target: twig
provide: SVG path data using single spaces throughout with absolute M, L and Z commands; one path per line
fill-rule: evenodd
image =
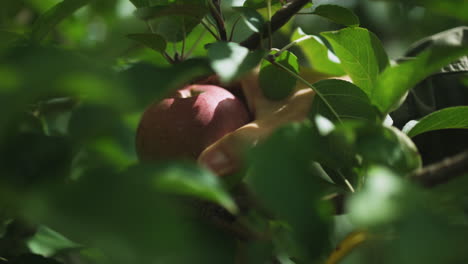
M 205 27 L 205 28 L 215 39 L 219 41 L 220 39 L 220 37 L 219 36 L 215 34 L 216 33 L 212 31 L 208 24 L 202 20 L 201 21 L 201 25 Z
M 446 183 L 451 180 L 464 174 L 468 173 L 468 150 L 464 151 L 454 156 L 449 157 L 439 162 L 432 164 L 421 169 L 410 175 L 409 178 L 425 187 L 434 187 L 441 184 Z
M 227 33 L 225 27 L 224 20 L 221 9 L 220 0 L 212 0 L 210 7 L 211 14 L 213 17 L 216 23 L 218 31 L 220 37 L 222 41 L 227 41 Z
M 259 46 L 261 39 L 262 39 L 268 36 L 268 28 L 265 27 L 271 26 L 271 32 L 273 33 L 283 26 L 285 24 L 300 10 L 307 4 L 311 1 L 309 0 L 295 0 L 286 4 L 272 16 L 270 25 L 267 24 L 263 26 L 266 30 L 262 30 L 262 33 L 255 33 L 251 35 L 251 36 L 241 43 L 241 45 L 250 49 L 255 49 Z

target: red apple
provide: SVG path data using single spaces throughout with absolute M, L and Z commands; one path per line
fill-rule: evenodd
M 143 115 L 138 128 L 136 139 L 137 153 L 141 161 L 151 161 L 165 159 L 179 159 L 183 158 L 196 159 L 204 149 L 228 133 L 233 131 L 249 122 L 249 114 L 243 103 L 228 91 L 218 86 L 210 85 L 190 85 L 177 91 L 175 95 L 153 104 L 147 108 Z

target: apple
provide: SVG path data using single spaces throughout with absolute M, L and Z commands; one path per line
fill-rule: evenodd
M 143 161 L 149 161 L 173 159 L 196 159 L 204 149 L 228 133 L 237 129 L 250 121 L 249 114 L 244 104 L 230 92 L 218 86 L 212 85 L 195 85 L 187 86 L 177 91 L 174 95 L 159 102 L 155 102 L 147 108 L 142 117 L 138 127 L 136 139 L 136 148 L 139 159 Z

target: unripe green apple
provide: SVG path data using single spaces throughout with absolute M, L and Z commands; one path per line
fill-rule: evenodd
M 233 131 L 249 122 L 249 114 L 244 104 L 230 92 L 218 86 L 212 85 L 189 85 L 177 91 L 175 95 L 150 105 L 143 114 L 137 131 L 136 142 L 137 153 L 140 160 L 147 161 L 174 159 L 196 159 L 204 149 L 228 133 Z

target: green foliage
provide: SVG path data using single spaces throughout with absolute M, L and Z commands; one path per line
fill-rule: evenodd
M 129 37 L 129 38 L 135 40 L 152 49 L 158 52 L 162 53 L 165 51 L 167 43 L 165 41 L 160 35 L 149 33 L 141 33 L 139 34 L 130 34 L 126 36 Z
M 359 26 L 359 18 L 350 10 L 337 5 L 318 5 L 312 13 L 313 14 L 321 16 L 327 18 L 336 23 L 350 27 Z
M 422 133 L 441 129 L 468 128 L 468 107 L 464 106 L 458 107 L 451 107 L 440 110 L 432 113 L 424 117 L 415 124 L 411 128 L 407 133 L 409 137 L 413 137 L 417 135 Z
M 353 28 L 346 28 L 338 31 L 321 33 L 330 43 L 341 62 L 343 68 L 357 86 L 361 88 L 366 94 L 370 95 L 377 85 L 377 78 L 382 71 L 389 65 L 388 57 L 379 40 L 376 35 L 366 29 L 357 27 Z
M 263 26 L 265 22 L 263 18 L 255 9 L 247 7 L 234 7 L 233 9 L 239 13 L 241 17 L 243 22 L 248 26 L 248 28 L 254 32 L 259 33 L 263 30 Z
M 246 48 L 232 42 L 219 42 L 210 45 L 208 49 L 208 56 L 211 62 L 211 66 L 219 76 L 222 82 L 227 83 L 237 79 L 250 71 L 259 64 L 265 53 L 264 51 L 260 50 L 251 52 Z
M 289 73 L 282 69 L 277 67 L 271 62 L 265 59 L 260 66 L 259 80 L 259 84 L 265 97 L 271 100 L 280 100 L 285 98 L 291 94 L 293 90 L 296 85 L 297 79 Z M 292 53 L 287 51 L 283 51 L 279 56 L 274 55 L 274 63 L 279 64 L 298 75 L 299 72 L 299 65 L 296 56 Z
M 291 37 L 291 41 L 297 41 L 302 40 L 296 44 L 301 50 L 304 54 L 304 56 L 307 61 L 309 65 L 308 66 L 312 68 L 316 71 L 334 76 L 342 76 L 346 74 L 339 62 L 330 58 L 336 57 L 326 46 L 322 40 L 316 36 L 308 35 L 303 32 L 301 28 L 298 28 Z
M 251 154 L 251 169 L 248 180 L 252 183 L 253 190 L 257 193 L 261 201 L 276 214 L 292 229 L 292 236 L 295 242 L 295 246 L 299 252 L 301 258 L 308 262 L 315 261 L 321 257 L 330 246 L 326 238 L 330 231 L 330 205 L 320 199 L 326 189 L 322 187 L 326 184 L 319 176 L 318 171 L 310 166 L 311 156 L 314 151 L 313 138 L 310 136 L 313 128 L 307 123 L 302 124 L 293 124 L 279 129 L 265 142 L 253 150 Z
M 460 46 L 457 42 L 454 46 L 451 42 L 441 42 L 426 50 L 415 58 L 392 67 L 388 67 L 379 77 L 377 82 L 370 96 L 373 103 L 380 109 L 382 113 L 387 113 L 397 108 L 401 102 L 406 93 L 419 82 L 449 63 L 460 57 L 468 54 L 468 47 Z
M 320 81 L 314 84 L 314 89 L 320 93 L 321 97 L 317 96 L 314 100 L 309 116 L 313 117 L 317 115 L 321 115 L 333 121 L 346 120 L 344 119 L 365 120 L 373 122 L 380 120 L 379 114 L 371 103 L 367 95 L 357 86 L 349 82 L 331 79 Z M 334 112 L 331 111 L 332 108 Z
M 464 103 L 438 110 L 408 124 L 402 131 L 388 122 L 415 85 L 442 72 L 467 73 L 464 27 L 430 38 L 430 44 L 420 42 L 419 51 L 407 55 L 415 58 L 389 65 L 387 53 L 400 38 L 397 24 L 418 28 L 418 9 L 404 9 L 416 4 L 439 13 L 455 17 L 450 23 L 434 22 L 433 29 L 457 26 L 466 16 L 468 7 L 460 1 L 415 1 L 392 7 L 406 15 L 408 20 L 384 25 L 367 13 L 368 3 L 322 4 L 310 10 L 311 1 L 122 0 L 102 1 L 72 0 L 8 0 L 1 3 L 0 16 L 0 263 L 90 264 L 167 263 L 279 263 L 283 264 L 316 263 L 465 263 L 468 259 L 466 249 L 468 196 L 467 171 L 441 174 L 458 179 L 432 189 L 423 189 L 410 180 L 421 173 L 422 161 L 418 148 L 427 146 L 416 145 L 410 138 L 429 131 L 468 128 L 464 92 L 452 96 L 447 87 L 447 98 L 455 97 Z M 235 174 L 219 177 L 193 161 L 175 160 L 156 163 L 142 163 L 137 160 L 134 140 L 140 116 L 148 105 L 169 95 L 184 85 L 199 82 L 226 86 L 250 107 L 269 106 L 251 115 L 255 122 L 232 134 L 239 147 L 249 145 L 240 159 L 242 166 Z M 266 100 L 259 102 L 243 97 L 249 87 L 239 87 L 239 80 L 258 71 L 259 86 Z M 301 96 L 297 80 L 316 92 L 307 108 L 292 104 Z M 349 233 L 365 235 L 348 251 L 337 244 Z M 341 80 L 317 80 L 349 74 L 354 83 Z M 296 5 L 302 7 L 301 16 L 287 13 Z M 287 113 L 296 107 L 304 113 Z M 274 16 L 270 22 L 268 2 Z

